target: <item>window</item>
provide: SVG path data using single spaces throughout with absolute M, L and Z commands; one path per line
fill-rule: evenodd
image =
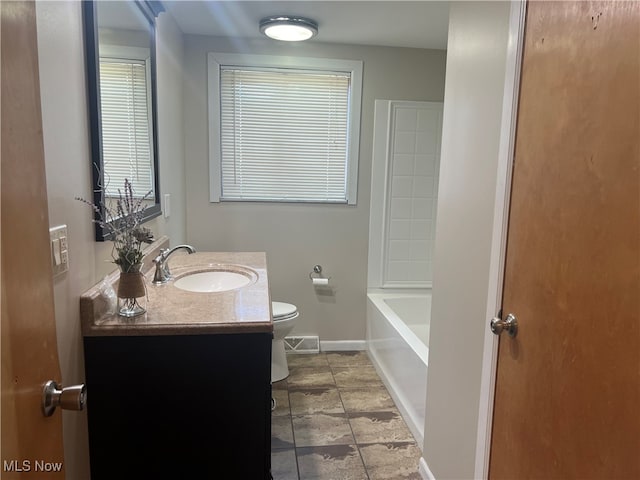
M 106 186 L 105 190 L 108 197 L 118 196 L 118 188 L 122 188 L 125 177 L 131 182 L 136 196 L 143 196 L 153 189 L 152 146 L 152 132 L 149 95 L 147 85 L 149 70 L 147 59 L 149 55 L 147 48 L 100 46 L 104 53 L 100 58 L 100 101 L 102 124 L 103 164 Z
M 357 171 L 362 63 L 353 61 L 210 53 L 209 58 L 209 88 L 211 180 L 211 201 L 270 201 L 293 202 L 356 203 Z

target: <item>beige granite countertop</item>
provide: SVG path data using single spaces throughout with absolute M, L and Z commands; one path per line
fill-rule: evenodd
M 145 314 L 132 318 L 121 317 L 116 314 L 104 314 L 104 303 L 101 299 L 99 284 L 81 296 L 81 319 L 83 336 L 191 335 L 196 334 L 272 332 L 273 328 L 267 273 L 266 256 L 264 252 L 198 252 L 191 254 L 179 249 L 169 258 L 169 265 L 174 278 L 164 285 L 152 285 L 154 267 L 149 268 L 145 275 L 148 297 Z M 204 270 L 213 266 L 231 271 L 238 270 L 237 266 L 247 267 L 255 273 L 249 285 L 231 291 L 212 293 L 195 293 L 176 288 L 173 283 L 185 274 Z M 118 272 L 114 272 L 108 279 L 117 285 Z

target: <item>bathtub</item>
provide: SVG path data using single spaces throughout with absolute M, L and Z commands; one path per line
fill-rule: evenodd
M 431 291 L 426 289 L 403 293 L 379 290 L 371 291 L 367 294 L 367 351 L 377 371 L 390 393 L 419 446 L 423 445 L 424 434 L 426 387 L 431 300 Z

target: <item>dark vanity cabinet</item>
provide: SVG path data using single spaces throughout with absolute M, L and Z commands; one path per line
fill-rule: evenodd
M 84 336 L 91 471 L 91 480 L 158 479 L 183 479 L 258 480 L 270 478 L 271 383 L 270 378 L 272 333 L 267 332 L 253 333 L 236 333 L 140 336 Z

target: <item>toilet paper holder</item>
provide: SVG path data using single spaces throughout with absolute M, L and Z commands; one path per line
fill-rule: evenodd
M 330 280 L 331 277 L 324 277 L 322 274 L 322 270 L 323 270 L 322 266 L 318 264 L 313 267 L 312 272 L 309 273 L 309 277 L 312 281 L 315 279 L 323 279 Z

